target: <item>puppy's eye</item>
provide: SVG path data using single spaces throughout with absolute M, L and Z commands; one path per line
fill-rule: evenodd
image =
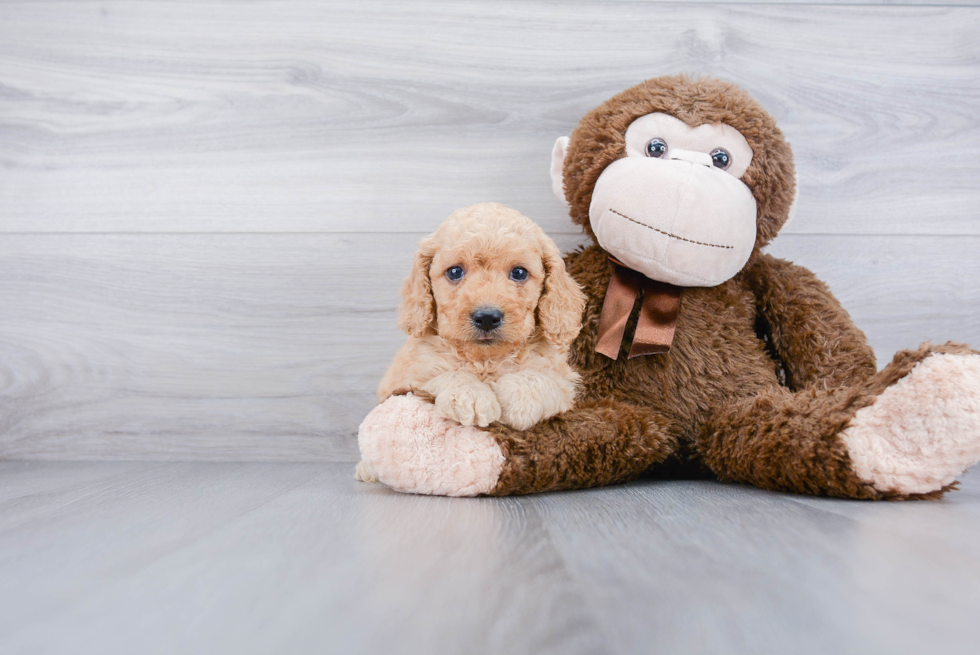
M 729 168 L 732 162 L 732 159 L 729 153 L 725 149 L 719 148 L 711 151 L 712 164 L 719 169 L 725 170 Z
M 459 266 L 452 266 L 447 270 L 445 274 L 447 278 L 451 281 L 458 281 L 463 278 L 465 273 L 463 268 Z
M 661 158 L 665 157 L 667 150 L 667 143 L 662 139 L 658 138 L 654 138 L 646 145 L 646 154 L 648 157 Z
M 528 276 L 528 271 L 524 268 L 519 266 L 513 268 L 510 274 L 510 277 L 512 280 L 520 282 L 526 280 Z

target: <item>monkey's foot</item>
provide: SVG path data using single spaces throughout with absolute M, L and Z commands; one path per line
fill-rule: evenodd
M 955 477 L 980 460 L 980 355 L 944 354 L 937 353 L 924 358 L 905 376 L 882 392 L 873 404 L 858 411 L 842 435 L 857 475 L 883 493 L 924 494 L 940 490 L 954 481 Z
M 472 496 L 489 493 L 495 487 L 504 463 L 504 457 L 499 446 L 489 433 L 471 426 L 464 426 L 440 416 L 433 405 L 412 395 L 391 397 L 371 411 L 360 426 L 358 440 L 363 463 L 382 482 L 399 492 L 454 496 Z

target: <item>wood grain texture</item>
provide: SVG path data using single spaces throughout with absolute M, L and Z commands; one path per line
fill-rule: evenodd
M 0 307 L 0 458 L 346 460 L 356 456 L 356 428 L 374 403 L 374 388 L 404 337 L 396 328 L 397 291 L 421 234 L 306 235 L 282 234 L 226 235 L 5 235 L 0 241 Z M 782 236 L 771 251 L 809 267 L 829 283 L 874 345 L 882 364 L 899 348 L 914 347 L 923 340 L 980 342 L 980 237 L 924 237 Z M 579 237 L 560 238 L 562 248 L 571 248 Z
M 907 505 L 893 513 L 888 504 L 875 504 L 862 514 L 827 510 L 815 498 L 799 504 L 796 496 L 776 494 L 749 487 L 701 482 L 642 482 L 619 489 L 613 494 L 590 490 L 584 499 L 569 494 L 540 496 L 537 507 L 572 575 L 594 591 L 591 602 L 612 640 L 614 653 L 635 650 L 638 644 L 649 644 L 648 653 L 903 653 L 952 651 L 975 648 L 974 615 L 980 604 L 980 589 L 972 581 L 980 575 L 977 551 L 958 548 L 953 543 L 965 532 L 976 533 L 977 519 L 967 508 L 977 505 L 975 474 L 958 506 L 938 502 L 927 524 L 917 522 L 930 507 Z M 962 574 L 965 586 L 954 580 Z
M 562 653 L 875 653 L 972 652 L 976 644 L 975 618 L 980 606 L 980 555 L 973 545 L 980 534 L 980 478 L 965 475 L 962 490 L 939 502 L 869 503 L 806 498 L 711 482 L 642 481 L 619 487 L 518 498 L 453 499 L 398 495 L 380 486 L 354 482 L 350 464 L 0 462 L 0 652 L 11 655 L 31 653 L 237 653 Z
M 812 268 L 836 290 L 885 362 L 895 350 L 929 339 L 980 342 L 979 187 L 972 167 L 980 142 L 980 7 L 741 3 L 517 2 L 95 2 L 0 2 L 0 400 L 0 458 L 342 460 L 355 456 L 355 428 L 373 404 L 373 388 L 403 338 L 395 328 L 396 293 L 418 239 L 459 206 L 486 199 L 504 201 L 538 220 L 567 248 L 582 240 L 551 193 L 547 172 L 551 144 L 596 103 L 647 76 L 684 71 L 714 74 L 744 84 L 772 111 L 795 146 L 803 182 L 799 216 L 771 250 Z
M 800 497 L 708 482 L 641 481 L 621 487 L 522 498 L 456 499 L 403 496 L 352 480 L 356 426 L 374 403 L 373 389 L 403 337 L 395 328 L 397 290 L 419 238 L 455 208 L 489 198 L 511 204 L 541 223 L 566 250 L 582 240 L 549 190 L 548 156 L 553 142 L 599 101 L 649 76 L 683 71 L 716 75 L 745 85 L 776 117 L 794 146 L 803 183 L 799 216 L 769 250 L 809 267 L 829 283 L 886 363 L 893 351 L 927 340 L 980 342 L 980 190 L 975 173 L 980 138 L 980 3 L 973 0 L 774 2 L 318 2 L 46 2 L 0 1 L 0 459 L 161 460 L 153 462 L 0 462 L 0 653 L 510 653 L 954 653 L 975 651 L 980 595 L 980 477 L 966 475 L 962 490 L 931 503 L 864 503 Z M 218 463 L 163 460 L 254 460 Z
M 583 113 L 617 91 L 653 75 L 681 72 L 713 74 L 745 85 L 776 117 L 796 149 L 802 181 L 801 211 L 791 233 L 980 234 L 974 161 L 980 141 L 980 7 L 763 4 L 480 2 L 208 2 L 4 2 L 0 8 L 0 232 L 303 232 L 428 231 L 454 208 L 490 198 L 515 206 L 555 232 L 568 230 L 568 219 L 549 191 L 548 158 L 554 138 L 569 131 Z
M 380 486 L 355 483 L 351 465 L 136 464 L 94 465 L 102 475 L 80 490 L 78 483 L 54 487 L 63 470 L 94 466 L 80 463 L 37 466 L 3 463 L 0 475 L 32 476 L 45 495 L 24 494 L 6 504 L 32 509 L 30 520 L 9 522 L 5 505 L 0 509 L 0 650 L 7 654 L 33 652 L 342 653 L 601 653 L 601 632 L 589 613 L 583 592 L 566 572 L 534 510 L 516 501 L 475 500 L 460 504 L 450 499 L 398 496 Z

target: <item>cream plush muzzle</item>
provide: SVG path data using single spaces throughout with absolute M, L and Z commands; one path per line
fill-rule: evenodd
M 666 159 L 628 157 L 615 161 L 604 170 L 596 183 L 590 208 L 590 223 L 600 245 L 624 264 L 652 279 L 680 286 L 715 286 L 733 277 L 746 263 L 754 246 L 756 235 L 756 203 L 749 189 L 738 178 L 711 166 L 708 154 L 675 149 Z M 694 163 L 689 155 L 704 155 L 708 163 Z

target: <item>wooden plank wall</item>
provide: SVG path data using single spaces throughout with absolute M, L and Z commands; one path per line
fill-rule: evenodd
M 22 2 L 0 4 L 0 457 L 27 459 L 137 459 L 348 460 L 356 457 L 355 426 L 373 404 L 373 388 L 402 338 L 394 326 L 397 289 L 418 240 L 457 207 L 492 198 L 536 218 L 566 249 L 582 241 L 551 194 L 547 170 L 551 144 L 597 102 L 649 76 L 681 72 L 712 74 L 741 83 L 775 115 L 794 147 L 802 182 L 798 217 L 769 249 L 810 267 L 828 282 L 873 342 L 880 360 L 926 339 L 980 342 L 980 11 L 975 1 L 898 4 L 800 3 L 492 2 Z

